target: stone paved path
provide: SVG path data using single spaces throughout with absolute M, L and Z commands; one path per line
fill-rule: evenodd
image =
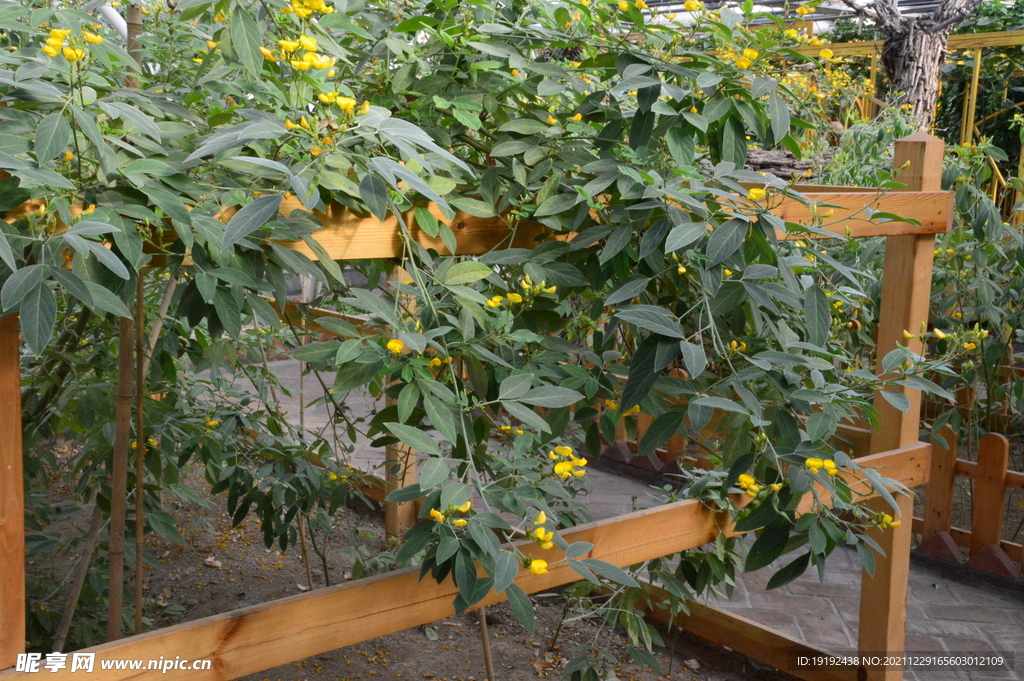
M 909 681 L 931 681 L 989 679 L 1024 679 L 1024 595 L 961 579 L 952 580 L 916 562 L 911 564 L 907 616 L 907 652 L 967 652 L 1002 651 L 1016 654 L 1014 672 L 910 671 L 904 674 Z M 836 652 L 856 650 L 861 571 L 855 551 L 838 551 L 830 557 L 826 584 L 822 587 L 813 571 L 780 589 L 766 592 L 764 587 L 776 566 L 743 575 L 731 600 L 712 604 L 773 628 L 819 649 Z M 610 517 L 653 505 L 651 488 L 644 483 L 598 471 L 587 473 L 593 489 L 587 503 L 596 519 Z M 294 396 L 284 405 L 298 422 L 298 362 L 287 360 L 270 363 L 282 383 L 293 388 Z M 351 464 L 367 470 L 383 463 L 383 453 L 363 444 L 350 456 Z M 322 405 L 305 410 L 305 425 L 312 429 L 328 424 L 328 409 Z M 348 400 L 355 415 L 368 415 L 374 406 L 370 398 L 354 397 Z M 307 401 L 322 395 L 319 384 L 306 378 Z

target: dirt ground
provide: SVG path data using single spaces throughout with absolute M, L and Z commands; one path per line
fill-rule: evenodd
M 178 546 L 149 536 L 147 546 L 160 567 L 147 570 L 145 612 L 159 628 L 255 604 L 280 599 L 308 590 L 306 574 L 298 545 L 284 553 L 264 546 L 258 520 L 248 519 L 233 529 L 223 496 L 211 497 L 200 475 L 189 475 L 191 485 L 209 504 L 166 502 L 167 511 L 174 515 L 186 543 Z M 489 637 L 495 668 L 495 681 L 562 678 L 560 670 L 574 656 L 577 645 L 596 644 L 622 661 L 606 679 L 649 681 L 664 679 L 695 681 L 739 681 L 744 676 L 727 668 L 742 670 L 743 662 L 728 658 L 691 641 L 673 640 L 675 652 L 656 650 L 663 674 L 645 670 L 630 660 L 624 631 L 604 632 L 596 642 L 597 624 L 589 620 L 570 621 L 563 626 L 554 649 L 548 645 L 561 619 L 565 603 L 560 593 L 536 594 L 537 635 L 528 635 L 503 604 L 488 608 Z M 246 681 L 273 681 L 381 679 L 436 679 L 442 681 L 484 681 L 487 677 L 483 660 L 478 613 L 471 612 L 247 676 Z M 351 578 L 353 558 L 344 551 L 351 546 L 351 529 L 370 551 L 384 547 L 383 518 L 379 513 L 342 511 L 327 554 L 328 574 L 333 585 Z M 74 564 L 75 554 L 61 558 L 30 561 L 29 570 L 53 574 L 58 579 Z M 69 539 L 80 535 L 88 519 L 72 516 L 47 529 L 61 532 Z M 318 556 L 310 550 L 314 589 L 324 587 L 323 567 Z M 126 566 L 128 591 L 133 589 L 133 568 Z M 54 486 L 61 497 L 70 490 Z

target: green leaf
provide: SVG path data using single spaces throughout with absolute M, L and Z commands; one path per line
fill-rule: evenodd
M 785 585 L 794 580 L 804 573 L 809 564 L 811 553 L 806 553 L 791 562 L 774 574 L 772 576 L 767 583 L 766 590 L 771 590 Z
M 60 112 L 55 112 L 44 117 L 37 126 L 35 134 L 35 151 L 37 160 L 40 165 L 45 164 L 65 150 L 71 138 L 71 128 Z
M 42 282 L 46 269 L 44 265 L 30 265 L 16 271 L 8 277 L 0 291 L 0 304 L 5 312 L 10 313 L 24 299 L 27 294 Z
M 605 301 L 605 306 L 610 306 L 633 298 L 638 296 L 645 291 L 651 279 L 647 277 L 635 277 L 610 291 Z
M 585 566 L 597 574 L 619 584 L 630 587 L 639 587 L 639 583 L 628 573 L 624 570 L 610 563 L 596 559 L 581 559 L 576 562 Z
M 523 590 L 515 584 L 511 584 L 504 590 L 508 599 L 510 608 L 518 620 L 530 634 L 535 634 L 536 630 L 535 621 L 535 614 L 532 603 L 529 598 Z
M 118 296 L 105 287 L 94 282 L 85 281 L 85 285 L 89 290 L 93 302 L 89 307 L 95 311 L 108 312 L 118 317 L 129 317 L 131 314 L 128 309 Z
M 236 54 L 248 73 L 255 79 L 259 76 L 263 68 L 264 58 L 259 49 L 263 44 L 260 28 L 251 16 L 240 6 L 236 6 L 232 13 L 230 31 L 231 44 Z
M 447 463 L 444 459 L 433 457 L 435 458 L 428 458 L 423 464 L 419 473 L 419 483 L 421 489 L 428 492 L 448 479 L 450 473 L 450 469 Z
M 5 233 L 0 229 L 0 258 L 8 267 L 12 272 L 18 269 L 14 253 Z
M 683 339 L 685 334 L 678 322 L 671 317 L 667 310 L 659 306 L 647 305 L 634 305 L 620 308 L 614 315 L 620 319 L 641 328 L 669 337 Z
M 278 215 L 280 204 L 284 196 L 279 194 L 258 198 L 241 208 L 227 223 L 221 245 L 221 250 L 227 250 L 253 232 L 263 226 Z
M 637 451 L 637 456 L 642 457 L 653 453 L 667 442 L 675 434 L 682 422 L 685 413 L 678 411 L 669 411 L 655 419 L 641 439 Z
M 436 456 L 440 456 L 440 450 L 433 439 L 423 431 L 413 427 L 398 423 L 386 423 L 385 425 L 389 431 L 401 440 L 405 444 L 414 450 Z
M 534 217 L 539 217 L 557 215 L 573 209 L 579 200 L 579 196 L 574 194 L 556 194 L 546 199 L 537 209 Z
M 46 282 L 40 281 L 26 293 L 19 306 L 20 327 L 29 350 L 37 356 L 42 354 L 49 342 L 56 322 L 57 308 L 55 296 Z
M 520 397 L 520 401 L 531 405 L 548 408 L 557 408 L 570 406 L 584 399 L 583 395 L 567 388 L 556 386 L 540 386 L 530 390 Z
M 886 390 L 881 390 L 880 393 L 885 400 L 893 407 L 904 413 L 910 409 L 911 403 L 908 397 L 901 392 Z
M 582 542 L 575 542 L 567 547 L 565 551 L 565 557 L 570 560 L 580 558 L 593 550 L 595 544 L 580 541 Z
M 420 483 L 413 483 L 413 484 L 400 488 L 389 493 L 386 498 L 386 501 L 396 503 L 403 503 L 417 500 L 426 496 L 427 492 L 423 491 Z
M 734 163 L 736 167 L 742 169 L 745 164 L 747 153 L 747 144 L 745 127 L 741 119 L 734 115 L 727 118 L 723 123 L 720 129 L 720 138 L 721 160 Z
M 363 177 L 359 185 L 359 194 L 373 215 L 380 220 L 386 219 L 388 212 L 388 200 L 387 187 L 384 181 L 375 174 L 369 173 Z
M 773 91 L 768 99 L 767 112 L 770 122 L 775 143 L 777 144 L 789 133 L 791 120 L 788 106 L 779 94 Z
M 424 408 L 434 428 L 442 434 L 446 440 L 454 444 L 458 437 L 455 422 L 451 412 L 447 405 L 434 396 L 429 394 L 425 394 L 423 400 Z
M 692 401 L 690 405 L 696 405 L 738 413 L 747 414 L 749 413 L 746 408 L 734 401 L 728 399 L 717 397 L 703 397 Z
M 825 347 L 828 339 L 832 321 L 828 300 L 821 288 L 815 285 L 807 289 L 804 298 L 804 311 L 808 334 L 808 342 L 819 347 Z
M 503 380 L 500 386 L 499 395 L 499 399 L 503 400 L 518 399 L 528 392 L 534 379 L 534 374 L 514 374 Z
M 339 343 L 335 341 L 329 341 L 327 342 L 316 342 L 298 346 L 291 351 L 291 356 L 296 359 L 303 362 L 319 362 L 327 360 L 335 356 L 339 347 Z
M 472 216 L 485 218 L 496 217 L 497 214 L 492 206 L 480 200 L 463 197 L 452 199 L 449 203 L 454 207 Z
M 504 409 L 508 412 L 510 416 L 519 420 L 529 427 L 536 428 L 544 432 L 552 432 L 549 424 L 542 418 L 526 406 L 517 402 L 509 401 L 502 401 L 501 403 Z
M 506 551 L 502 551 L 496 556 L 493 576 L 494 580 L 494 589 L 496 593 L 500 593 L 505 590 L 511 585 L 518 574 L 520 567 L 520 563 L 517 557 L 513 553 Z
M 693 134 L 681 128 L 671 128 L 666 135 L 666 141 L 670 154 L 678 167 L 686 168 L 692 166 L 696 150 Z
M 680 343 L 680 348 L 684 364 L 692 379 L 696 379 L 705 369 L 707 365 L 707 357 L 704 348 L 688 341 L 682 340 Z
M 708 267 L 712 267 L 723 262 L 739 250 L 748 231 L 748 223 L 734 218 L 727 221 L 712 231 L 706 249 L 706 254 L 709 259 Z
M 461 543 L 459 538 L 447 536 L 442 538 L 438 545 L 435 555 L 435 562 L 439 565 L 444 563 L 458 552 L 461 547 Z
M 467 261 L 456 264 L 449 268 L 445 274 L 443 283 L 447 286 L 461 285 L 478 281 L 492 274 L 491 268 L 481 263 L 473 261 Z
M 666 254 L 679 250 L 701 239 L 707 232 L 707 228 L 704 222 L 684 222 L 675 226 L 669 233 L 666 239 L 665 250 Z
M 397 400 L 398 416 L 399 420 L 404 424 L 409 419 L 419 400 L 420 396 L 420 391 L 415 383 L 408 383 L 401 391 Z M 347 341 L 346 343 L 355 343 L 359 344 L 359 341 Z

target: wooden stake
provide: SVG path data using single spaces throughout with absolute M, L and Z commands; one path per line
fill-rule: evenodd
M 404 445 L 388 445 L 386 449 L 385 478 L 389 491 L 407 486 L 415 482 L 416 466 L 415 452 Z M 417 522 L 417 511 L 415 502 L 385 502 L 385 528 L 387 536 L 400 538 Z M 402 267 L 396 267 L 389 277 L 389 281 L 404 281 L 410 278 L 407 272 Z M 390 396 L 385 400 L 388 407 L 396 403 Z
M 139 66 L 141 71 L 142 60 L 141 55 L 141 45 L 138 38 L 142 31 L 142 19 L 141 6 L 133 3 L 127 6 L 126 11 L 127 38 L 126 43 L 127 50 Z M 132 88 L 138 88 L 140 85 L 138 78 L 130 76 L 125 79 L 125 86 Z
M 982 48 L 979 47 L 974 49 L 973 54 L 974 59 L 970 92 L 967 104 L 966 117 L 965 121 L 966 129 L 961 135 L 962 143 L 971 143 L 974 136 L 974 127 L 976 115 L 976 107 L 982 61 Z
M 0 669 L 15 666 L 18 654 L 25 652 L 25 590 L 24 495 L 21 406 L 21 379 L 18 316 L 7 315 L 0 318 L 0 624 Z
M 486 672 L 488 681 L 497 681 L 494 669 L 489 639 L 488 628 L 486 617 L 486 608 L 483 607 L 478 610 L 480 631 L 481 640 Z
M 90 526 L 85 539 L 76 569 L 71 591 L 62 616 L 53 644 L 53 652 L 62 652 L 77 606 L 84 583 L 89 571 L 98 541 L 98 536 L 103 524 L 103 513 L 101 507 L 95 503 Z
M 142 634 L 144 560 L 144 457 L 146 449 L 146 439 L 144 435 L 144 407 L 146 358 L 145 354 L 144 321 L 144 291 L 143 270 L 137 272 L 135 324 L 135 363 L 136 367 L 135 388 L 135 423 L 136 445 L 135 478 L 135 550 L 135 607 L 134 634 Z
M 113 641 L 121 638 L 121 620 L 123 596 L 123 583 L 127 473 L 133 390 L 133 319 L 123 316 L 120 320 L 119 331 L 118 382 L 114 444 L 111 465 L 111 513 L 108 544 L 109 560 L 109 606 L 106 641 Z
M 972 513 L 970 555 L 974 556 L 989 546 L 999 546 L 1002 535 L 1005 501 L 1006 475 L 1009 459 L 1009 442 L 1005 436 L 995 433 L 989 433 L 981 437 L 979 444 L 974 493 L 971 506 Z

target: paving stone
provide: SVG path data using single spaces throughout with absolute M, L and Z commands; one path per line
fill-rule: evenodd
M 924 610 L 926 615 L 931 619 L 952 620 L 966 622 L 981 622 L 1014 625 L 1018 624 L 1013 615 L 1010 611 L 989 607 L 969 607 L 945 605 L 925 605 Z
M 835 613 L 808 615 L 800 612 L 797 617 L 805 642 L 817 646 L 826 646 L 836 650 L 856 649 L 856 642 L 845 625 L 841 617 Z

